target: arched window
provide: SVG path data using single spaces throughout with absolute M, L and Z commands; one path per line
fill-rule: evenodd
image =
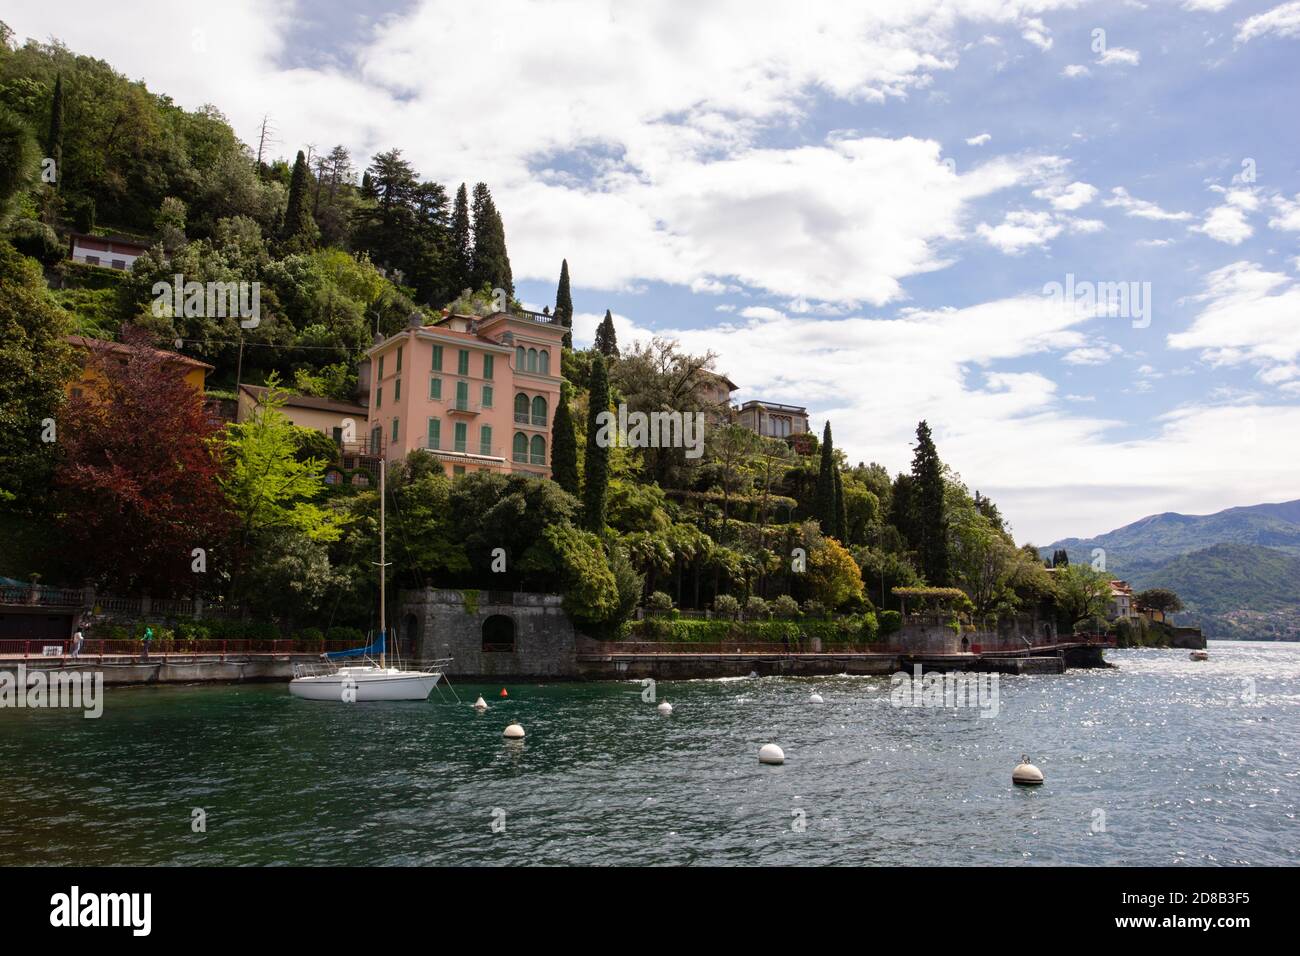
M 548 423 L 547 412 L 547 404 L 546 399 L 542 396 L 535 396 L 532 400 L 531 409 L 532 425 L 544 425 Z
M 531 440 L 531 463 L 538 465 L 545 464 L 546 458 L 546 445 L 545 438 L 540 435 L 534 435 Z
M 545 374 L 549 374 L 549 350 L 539 350 L 538 368 L 540 373 Z
M 514 405 L 515 422 L 528 424 L 530 405 L 529 400 L 527 395 L 523 393 L 519 393 L 515 396 Z
M 528 436 L 521 432 L 517 432 L 514 436 L 513 441 L 513 457 L 514 461 L 522 463 L 527 463 L 528 459 Z
M 517 346 L 515 353 L 515 369 L 521 371 L 525 370 L 526 358 L 526 353 L 523 346 Z
M 537 364 L 537 351 L 531 348 L 527 350 L 527 371 L 532 372 L 536 372 L 538 367 Z
M 510 616 L 499 615 L 492 615 L 485 619 L 482 628 L 482 651 L 486 653 L 509 653 L 515 651 L 515 622 Z

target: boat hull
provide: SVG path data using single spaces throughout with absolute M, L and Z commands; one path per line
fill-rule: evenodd
M 403 700 L 426 700 L 441 677 L 441 673 L 425 672 L 399 672 L 395 673 L 343 673 L 293 678 L 289 685 L 290 693 L 296 697 L 309 700 L 347 702 L 392 701 Z

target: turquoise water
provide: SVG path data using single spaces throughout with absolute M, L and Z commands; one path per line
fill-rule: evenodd
M 1000 679 L 998 717 L 980 718 L 976 709 L 906 709 L 890 706 L 888 679 L 858 677 L 660 682 L 657 694 L 676 709 L 661 718 L 636 683 L 510 685 L 508 700 L 494 687 L 456 685 L 462 703 L 324 704 L 291 699 L 284 684 L 108 689 L 103 718 L 87 721 L 77 712 L 0 710 L 0 860 L 7 864 L 940 864 L 1300 864 L 1297 817 L 1300 800 L 1300 645 L 1212 643 L 1210 662 L 1192 663 L 1185 650 L 1108 651 L 1119 669 Z M 1009 776 L 1022 751 L 1031 754 L 1048 779 L 1038 790 L 1014 789 Z M 785 766 L 760 766 L 756 750 L 770 740 L 785 748 Z M 504 742 L 500 731 L 515 718 L 528 730 L 523 743 Z M 492 709 L 479 715 L 468 705 L 481 690 Z M 193 809 L 206 812 L 206 833 L 192 832 Z M 820 707 L 806 702 L 815 688 L 826 700 Z

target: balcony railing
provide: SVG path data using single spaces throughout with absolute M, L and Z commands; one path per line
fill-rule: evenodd
M 448 402 L 448 414 L 458 414 L 477 415 L 481 410 L 480 404 L 458 399 Z
M 516 452 L 513 456 L 513 462 L 521 464 L 528 464 L 542 466 L 546 466 L 546 457 L 544 454 L 540 455 Z
M 516 424 L 528 425 L 540 427 L 544 427 L 549 424 L 545 415 L 531 415 L 526 413 L 514 412 L 514 420 Z

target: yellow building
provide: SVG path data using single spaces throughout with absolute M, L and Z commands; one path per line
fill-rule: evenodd
M 168 366 L 175 368 L 177 373 L 201 395 L 205 392 L 206 376 L 213 366 L 181 354 L 165 350 L 155 349 L 155 353 L 165 357 Z M 75 335 L 66 337 L 72 345 L 86 352 L 94 352 L 106 361 L 115 360 L 124 365 L 128 362 L 134 350 L 124 344 Z M 102 389 L 103 378 L 89 363 L 83 363 L 79 373 L 67 383 L 66 390 L 68 397 L 78 397 L 87 391 L 97 393 Z

